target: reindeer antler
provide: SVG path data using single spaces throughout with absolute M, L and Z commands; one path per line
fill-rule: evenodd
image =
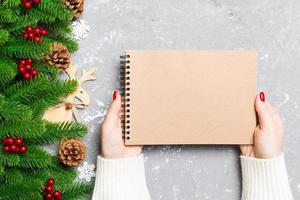
M 96 77 L 92 75 L 95 73 L 96 68 L 94 67 L 91 68 L 90 67 L 87 71 L 83 69 L 82 72 L 81 78 L 78 80 L 79 84 L 81 85 L 83 82 L 91 80 L 95 80 L 96 78 Z

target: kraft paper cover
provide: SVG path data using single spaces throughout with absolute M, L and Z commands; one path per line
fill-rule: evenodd
M 126 59 L 131 68 L 126 71 L 130 78 L 127 93 L 129 101 L 127 105 L 130 112 L 126 120 L 127 133 L 125 141 L 126 145 L 195 144 L 253 144 L 253 133 L 256 126 L 256 117 L 254 103 L 256 92 L 256 51 L 150 51 L 130 50 L 125 53 L 130 58 Z

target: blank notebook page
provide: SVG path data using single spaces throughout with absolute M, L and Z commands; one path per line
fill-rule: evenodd
M 256 51 L 151 51 L 129 50 L 126 54 L 125 87 L 125 145 L 192 144 L 253 144 L 253 133 L 256 126 L 256 118 L 254 104 L 256 93 Z

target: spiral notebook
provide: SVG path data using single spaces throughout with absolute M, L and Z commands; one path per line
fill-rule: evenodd
M 121 58 L 121 76 L 124 99 L 123 98 L 124 113 L 122 122 L 125 145 L 150 145 L 173 144 L 253 144 L 253 133 L 256 126 L 256 117 L 254 103 L 256 92 L 256 51 L 162 51 L 128 50 Z

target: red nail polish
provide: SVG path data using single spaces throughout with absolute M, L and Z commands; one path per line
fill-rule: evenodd
M 264 92 L 260 92 L 259 96 L 261 101 L 264 102 L 265 100 L 265 96 Z
M 113 99 L 114 101 L 117 97 L 117 93 L 116 89 L 113 93 Z

